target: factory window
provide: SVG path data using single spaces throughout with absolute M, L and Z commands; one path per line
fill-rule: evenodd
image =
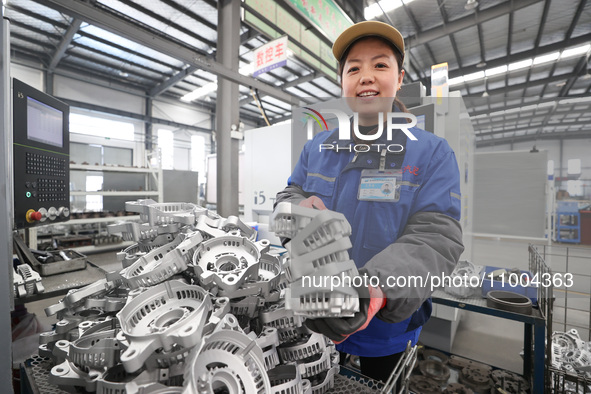
M 572 175 L 577 175 L 581 173 L 581 160 L 579 159 L 569 159 L 567 163 L 567 174 Z
M 173 169 L 174 157 L 174 149 L 173 147 L 174 139 L 172 130 L 160 129 L 158 131 L 158 146 L 160 150 L 162 167 L 164 169 Z
M 548 160 L 547 167 L 547 175 L 553 175 L 554 173 L 554 160 Z
M 134 124 L 127 122 L 111 120 L 100 117 L 95 117 L 81 114 L 71 113 L 69 119 L 69 129 L 71 133 L 85 134 L 97 137 L 103 137 L 107 139 L 133 141 L 134 139 Z
M 191 135 L 191 170 L 199 172 L 199 177 L 203 177 L 205 174 L 205 137 L 198 135 Z
M 103 210 L 103 195 L 86 195 L 86 210 L 93 212 L 98 212 Z M 98 191 L 102 190 L 103 186 L 103 176 L 86 176 L 86 192 L 94 191 Z
M 583 196 L 583 182 L 580 180 L 570 180 L 568 181 L 567 182 L 567 190 L 570 196 L 572 197 L 576 197 Z

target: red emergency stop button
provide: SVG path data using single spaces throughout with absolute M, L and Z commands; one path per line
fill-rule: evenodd
M 36 221 L 40 221 L 41 220 L 43 216 L 41 212 L 36 211 L 32 209 L 29 209 L 26 214 L 26 218 L 27 222 L 32 223 Z

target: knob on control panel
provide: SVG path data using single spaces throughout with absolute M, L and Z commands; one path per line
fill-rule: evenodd
M 70 213 L 69 208 L 67 207 L 59 207 L 57 210 L 57 216 L 63 218 L 65 218 L 69 217 Z
M 48 216 L 49 219 L 53 221 L 54 220 L 55 220 L 58 215 L 58 212 L 56 208 L 54 207 L 50 207 L 47 212 Z

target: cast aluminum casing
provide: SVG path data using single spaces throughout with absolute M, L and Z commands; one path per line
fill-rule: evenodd
M 187 269 L 189 260 L 189 256 L 194 249 L 204 240 L 199 232 L 193 232 L 189 234 L 181 234 L 172 242 L 166 245 L 156 249 L 141 257 L 134 263 L 120 272 L 121 277 L 130 288 L 135 289 L 141 287 L 152 286 L 162 282 L 178 273 Z
M 256 340 L 250 338 L 240 330 L 220 329 L 206 337 L 199 352 L 195 352 L 185 373 L 185 394 L 214 394 L 216 386 L 223 385 L 227 390 L 228 394 L 237 394 L 248 393 L 267 394 L 272 393 L 270 381 L 265 369 L 263 353 Z M 229 318 L 229 323 L 236 319 Z
M 171 280 L 155 286 L 131 299 L 117 315 L 121 325 L 121 331 L 129 343 L 129 347 L 121 356 L 121 361 L 129 373 L 139 370 L 151 354 L 159 348 L 170 351 L 175 344 L 188 348 L 195 346 L 201 341 L 203 328 L 208 314 L 212 307 L 210 295 L 201 287 Z
M 228 234 L 205 241 L 196 249 L 193 258 L 193 264 L 195 268 L 195 272 L 203 286 L 209 287 L 214 285 L 227 292 L 234 292 L 247 281 L 258 279 L 259 260 L 262 254 L 268 251 L 270 244 L 267 240 L 252 242 L 247 237 L 242 237 L 238 231 L 233 231 Z

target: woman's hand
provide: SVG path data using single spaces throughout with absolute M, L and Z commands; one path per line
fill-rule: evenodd
M 298 205 L 308 208 L 312 208 L 320 210 L 325 210 L 327 209 L 325 205 L 321 199 L 316 196 L 312 196 L 300 202 Z

